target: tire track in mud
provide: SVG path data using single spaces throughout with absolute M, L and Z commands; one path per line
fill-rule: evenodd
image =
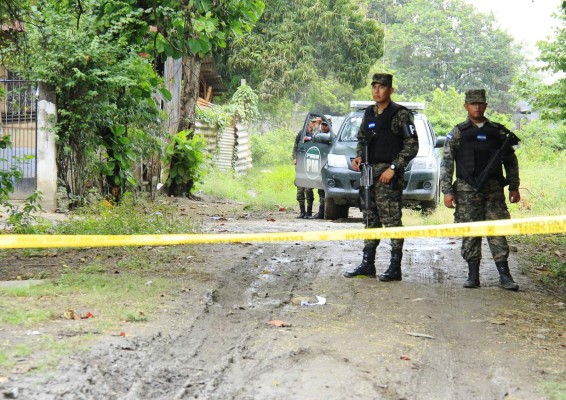
M 62 367 L 58 377 L 36 378 L 23 385 L 20 397 L 40 400 L 101 399 L 115 400 L 178 399 L 298 399 L 321 400 L 350 398 L 399 400 L 502 398 L 505 393 L 518 393 L 509 381 L 529 377 L 524 366 L 517 378 L 511 373 L 517 361 L 505 356 L 505 347 L 494 347 L 507 332 L 507 328 L 485 322 L 491 304 L 502 302 L 510 308 L 518 293 L 507 293 L 491 286 L 492 270 L 487 275 L 485 288 L 474 290 L 460 288 L 466 277 L 459 251 L 449 239 L 430 239 L 406 240 L 403 263 L 403 282 L 386 283 L 373 279 L 347 279 L 341 277 L 343 270 L 354 268 L 360 262 L 363 243 L 351 242 L 227 244 L 201 247 L 211 258 L 194 269 L 210 277 L 197 283 L 189 295 L 185 295 L 186 308 L 168 322 L 175 329 L 132 338 L 111 338 L 88 354 L 72 357 L 76 364 Z M 353 227 L 345 224 L 314 221 L 297 221 L 286 215 L 274 225 L 261 219 L 230 220 L 207 224 L 208 233 L 225 233 L 339 229 Z M 292 296 L 322 295 L 329 301 L 325 306 L 301 307 L 290 303 Z M 386 240 L 378 249 L 378 273 L 388 266 L 390 249 Z M 272 328 L 266 322 L 278 319 L 290 323 L 292 327 Z M 430 334 L 434 339 L 407 336 L 411 332 Z M 196 282 L 196 272 L 187 278 Z
M 296 245 L 264 245 L 257 248 L 252 259 L 231 269 L 220 279 L 220 283 L 214 294 L 214 301 L 200 317 L 189 333 L 199 344 L 192 350 L 191 363 L 198 366 L 198 372 L 185 381 L 182 388 L 175 394 L 174 399 L 206 398 L 211 399 L 233 398 L 234 394 L 256 376 L 269 368 L 281 355 L 269 354 L 267 340 L 264 344 L 266 350 L 262 354 L 261 336 L 268 321 L 275 318 L 282 308 L 288 305 L 295 288 L 301 286 L 307 285 L 317 276 L 319 268 L 316 261 L 320 256 L 319 251 L 308 251 L 303 258 L 294 258 L 288 254 L 288 249 Z M 220 321 L 225 321 L 228 326 L 222 327 L 215 326 Z M 214 338 L 209 334 L 215 332 Z

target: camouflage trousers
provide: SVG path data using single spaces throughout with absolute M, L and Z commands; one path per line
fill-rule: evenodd
M 456 198 L 456 207 L 454 215 L 456 223 L 497 220 L 500 219 L 509 219 L 510 215 L 506 205 L 503 188 L 496 180 L 489 180 L 478 194 L 468 183 L 458 179 L 454 185 Z M 464 237 L 462 240 L 461 253 L 465 261 L 473 261 L 480 260 L 482 256 L 481 249 L 482 237 Z M 492 256 L 495 262 L 507 261 L 509 254 L 509 247 L 505 236 L 488 236 L 487 239 Z
M 314 201 L 314 195 L 313 190 L 314 189 L 310 188 L 297 187 L 297 193 L 296 198 L 299 203 L 304 205 L 306 198 L 307 206 L 312 206 L 312 205 Z
M 320 207 L 324 207 L 325 199 L 325 191 L 322 189 L 317 189 L 317 193 L 318 193 Z
M 394 180 L 391 184 L 383 184 L 378 181 L 380 175 L 377 175 L 374 167 L 374 183 L 371 187 L 371 202 L 369 210 L 365 210 L 363 194 L 363 187 L 360 191 L 360 201 L 364 222 L 368 224 L 365 228 L 398 227 L 402 226 L 402 200 L 403 180 L 403 176 L 396 176 Z M 402 251 L 404 242 L 404 239 L 391 239 L 391 246 L 393 251 Z M 380 239 L 366 239 L 364 242 L 364 247 L 368 246 L 376 249 L 380 242 Z

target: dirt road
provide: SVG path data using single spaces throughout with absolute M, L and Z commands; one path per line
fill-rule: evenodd
M 564 300 L 541 292 L 518 269 L 518 252 L 510 258 L 511 272 L 522 289 L 515 293 L 497 288 L 497 275 L 486 246 L 481 267 L 482 289 L 463 289 L 466 272 L 459 253 L 459 238 L 406 240 L 405 244 L 402 282 L 384 283 L 374 279 L 343 279 L 342 272 L 359 264 L 362 242 L 264 243 L 202 246 L 205 262 L 189 266 L 185 289 L 168 308 L 173 309 L 132 337 L 103 336 L 91 350 L 65 359 L 54 373 L 10 376 L 0 387 L 5 398 L 34 399 L 381 399 L 391 400 L 474 399 L 560 399 L 548 391 L 557 382 L 564 382 L 566 375 L 566 350 Z M 295 219 L 294 212 L 259 214 L 217 210 L 217 218 L 205 220 L 203 232 L 227 233 L 349 229 L 362 227 L 359 220 L 340 222 Z M 385 240 L 378 249 L 379 269 L 386 268 L 390 244 Z M 326 304 L 300 305 L 300 300 L 315 304 L 318 295 L 326 300 Z M 278 327 L 268 323 L 275 320 L 283 323 Z

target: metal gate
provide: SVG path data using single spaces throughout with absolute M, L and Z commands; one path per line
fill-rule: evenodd
M 4 97 L 0 99 L 0 136 L 10 135 L 12 143 L 12 148 L 0 149 L 0 170 L 8 172 L 14 165 L 22 172 L 23 178 L 20 182 L 15 182 L 15 191 L 10 197 L 14 199 L 25 199 L 35 191 L 37 186 L 37 84 L 33 81 L 19 79 L 14 73 L 8 71 L 8 77 L 0 80 L 4 90 Z

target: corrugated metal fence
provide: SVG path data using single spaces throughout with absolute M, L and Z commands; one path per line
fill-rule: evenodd
M 219 133 L 216 128 L 197 122 L 196 129 L 196 134 L 203 134 L 207 142 L 208 151 L 212 154 L 213 158 L 212 163 L 221 171 L 226 171 L 233 170 L 240 174 L 244 172 L 252 167 L 251 148 L 251 144 L 247 127 L 239 125 L 233 125 L 225 127 L 223 132 Z

